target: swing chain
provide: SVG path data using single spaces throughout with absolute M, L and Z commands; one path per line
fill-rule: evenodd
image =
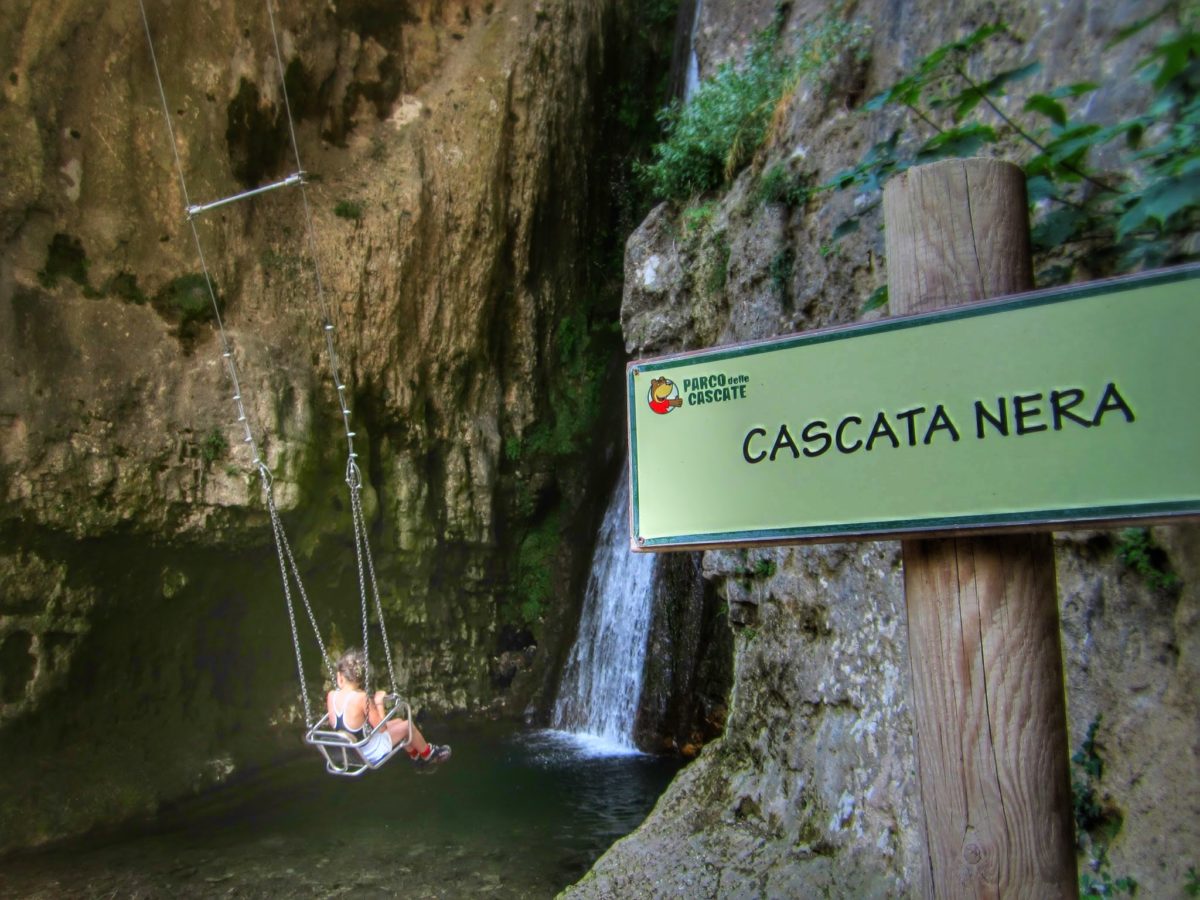
M 317 721 L 312 717 L 291 589 L 291 581 L 294 580 L 331 682 L 336 684 L 336 678 L 330 657 L 324 643 L 306 592 L 274 501 L 271 476 L 266 464 L 259 460 L 258 465 L 263 487 L 263 494 L 271 522 L 280 568 L 297 666 L 306 725 L 310 727 Z
M 245 406 L 236 361 L 223 321 L 196 222 L 195 212 L 260 193 L 269 188 L 257 189 L 204 207 L 192 207 L 144 2 L 138 2 L 188 221 L 205 280 L 221 345 L 222 356 L 233 388 L 233 397 L 244 438 L 262 481 L 262 489 L 271 524 L 282 579 L 295 652 L 306 722 L 312 723 L 291 585 L 294 580 L 331 681 L 336 682 L 331 660 L 317 624 L 274 501 L 272 477 L 254 437 Z M 271 0 L 265 0 L 273 41 L 297 173 L 274 187 L 296 184 L 300 189 L 312 268 L 333 381 L 336 389 L 347 442 L 347 482 L 350 488 L 363 622 L 363 649 L 368 677 L 370 672 L 369 653 L 367 577 L 379 619 L 393 695 L 398 695 L 398 688 L 361 503 L 362 475 L 357 465 L 350 420 L 350 408 L 334 342 L 332 316 L 324 291 L 316 249 L 316 237 L 286 84 L 286 78 Z
M 362 479 L 361 470 L 351 458 L 347 463 L 346 482 L 350 489 L 352 519 L 354 531 L 362 614 L 364 659 L 368 679 L 370 675 L 368 623 L 369 619 L 367 577 L 370 582 L 370 590 L 379 624 L 392 694 L 397 696 L 399 692 L 393 661 L 391 645 L 387 634 L 385 618 L 368 541 L 367 527 L 361 499 Z
M 305 183 L 302 178 L 298 185 L 304 213 L 305 230 L 332 380 L 336 392 L 347 444 L 347 460 L 346 479 L 350 492 L 361 603 L 365 676 L 370 679 L 368 600 L 366 580 L 369 577 L 371 593 L 379 622 L 393 695 L 398 695 L 398 686 L 370 549 L 366 524 L 361 502 L 362 476 L 356 461 L 357 454 L 354 448 L 355 433 L 351 427 L 351 409 L 347 394 L 347 386 L 340 375 L 340 363 L 334 339 L 333 314 L 325 294 L 318 258 L 316 235 Z M 273 8 L 271 0 L 264 0 L 270 25 L 284 106 L 297 171 L 304 172 L 287 86 L 287 80 Z

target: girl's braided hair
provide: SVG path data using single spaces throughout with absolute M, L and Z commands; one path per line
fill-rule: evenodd
M 345 651 L 339 659 L 336 666 L 337 670 L 347 681 L 361 689 L 365 689 L 366 665 L 362 651 L 356 648 L 352 648 Z

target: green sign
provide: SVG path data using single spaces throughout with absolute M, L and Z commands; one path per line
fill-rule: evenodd
M 828 540 L 1138 520 L 1200 513 L 1200 265 L 1034 293 L 918 315 L 630 363 L 627 372 L 634 548 L 644 550 L 815 540 Z

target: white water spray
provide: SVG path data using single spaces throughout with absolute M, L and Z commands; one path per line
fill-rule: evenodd
M 634 554 L 629 548 L 628 507 L 629 485 L 627 472 L 623 474 L 609 502 L 593 556 L 577 638 L 565 668 L 553 714 L 553 728 L 595 737 L 615 750 L 635 751 L 632 735 L 641 689 L 652 603 L 656 558 L 651 554 Z

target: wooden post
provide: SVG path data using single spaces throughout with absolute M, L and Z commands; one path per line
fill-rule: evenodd
M 929 859 L 929 897 L 1078 897 L 1069 773 L 1069 753 L 1053 552 L 1048 534 L 1022 534 L 1013 536 L 904 541 L 903 554 L 919 772 Z M 1032 288 L 1024 173 L 1014 165 L 992 160 L 944 160 L 909 170 L 888 183 L 883 198 L 891 312 L 920 312 Z

